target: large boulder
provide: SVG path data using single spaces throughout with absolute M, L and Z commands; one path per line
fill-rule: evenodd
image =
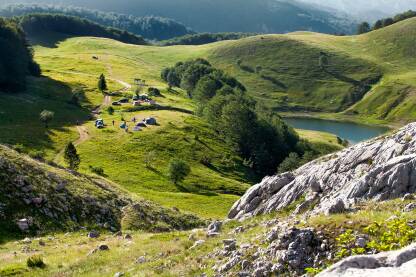
M 262 182 L 250 188 L 243 197 L 236 202 L 229 212 L 229 218 L 243 218 L 283 209 L 298 201 L 298 212 L 310 207 L 311 213 L 338 213 L 350 209 L 358 202 L 371 199 L 379 201 L 402 197 L 407 194 L 416 192 L 416 122 L 402 128 L 393 134 L 375 139 L 352 146 L 337 153 L 322 157 L 307 164 L 294 171 L 264 178 Z M 302 205 L 303 202 L 309 202 Z
M 401 250 L 388 252 L 372 255 L 362 255 L 349 257 L 337 263 L 317 276 L 320 277 L 334 277 L 338 276 L 347 277 L 359 277 L 357 276 L 370 277 L 392 276 L 401 277 L 413 277 L 416 273 L 416 244 L 413 244 Z

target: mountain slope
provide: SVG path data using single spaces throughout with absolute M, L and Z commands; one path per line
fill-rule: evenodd
M 134 200 L 126 193 L 119 189 L 115 184 L 101 178 L 83 175 L 59 168 L 50 166 L 32 159 L 0 144 L 0 234 L 11 232 L 19 233 L 16 223 L 20 220 L 25 219 L 26 227 L 20 227 L 23 231 L 40 232 L 49 232 L 55 230 L 73 230 L 83 226 L 105 228 L 115 231 L 123 227 L 128 229 L 137 228 L 142 230 L 165 231 L 171 229 L 193 228 L 203 223 L 193 216 L 182 216 L 178 212 L 162 208 L 152 203 L 138 199 Z
M 262 0 L 231 0 L 227 1 L 215 0 L 177 0 L 173 1 L 165 0 L 140 0 L 136 1 L 124 0 L 117 1 L 111 0 L 100 1 L 96 0 L 67 0 L 64 4 L 74 5 L 108 11 L 118 12 L 141 16 L 153 15 L 172 18 L 181 22 L 198 32 L 253 32 L 280 33 L 301 30 L 311 30 L 320 32 L 333 33 L 345 32 L 350 33 L 352 24 L 346 18 L 339 18 L 328 12 L 305 6 L 296 2 L 288 1 Z M 55 3 L 55 1 L 49 0 L 42 0 L 46 3 Z

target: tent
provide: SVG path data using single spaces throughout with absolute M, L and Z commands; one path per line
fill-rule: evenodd
M 144 121 L 146 124 L 151 125 L 156 125 L 157 123 L 156 119 L 152 117 L 148 117 L 150 118 L 146 118 Z
M 145 123 L 143 122 L 138 122 L 136 125 L 136 127 L 147 127 Z

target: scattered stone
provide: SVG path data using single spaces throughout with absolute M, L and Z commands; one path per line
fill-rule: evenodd
M 193 249 L 205 243 L 205 240 L 200 240 L 196 241 L 192 247 L 189 248 L 192 249 Z
M 416 202 L 412 203 L 409 203 L 408 206 L 407 204 L 403 210 L 403 212 L 410 212 L 416 209 Z
M 241 263 L 241 269 L 243 270 L 247 270 L 250 266 L 250 262 L 246 260 L 243 260 Z
M 208 227 L 207 231 L 207 235 L 208 237 L 217 236 L 221 230 L 222 224 L 222 222 L 220 221 L 213 221 Z
M 23 244 L 31 244 L 32 242 L 33 241 L 29 238 L 27 237 L 21 241 Z
M 235 257 L 231 257 L 225 264 L 220 267 L 218 271 L 222 273 L 229 271 L 231 269 L 240 262 L 241 258 L 240 256 L 233 256 Z
M 43 240 L 39 240 L 38 244 L 41 246 L 45 246 L 46 244 Z
M 124 239 L 128 240 L 132 240 L 132 236 L 130 234 L 126 234 L 124 237 Z
M 239 226 L 235 228 L 234 231 L 235 234 L 243 233 L 244 231 L 244 227 L 243 226 Z
M 125 275 L 123 272 L 119 272 L 115 273 L 114 277 L 121 277 Z
M 407 193 L 403 196 L 402 201 L 415 200 L 415 198 L 413 194 Z
M 367 242 L 367 240 L 365 238 L 361 237 L 359 237 L 356 241 L 355 245 L 358 247 L 363 248 L 366 246 Z
M 136 259 L 136 264 L 141 264 L 146 262 L 146 257 L 144 256 L 142 256 Z
M 17 224 L 20 230 L 24 232 L 24 231 L 28 231 L 29 227 L 30 227 L 29 220 L 25 218 L 23 219 L 21 219 L 17 221 Z
M 100 235 L 101 234 L 97 231 L 90 231 L 87 235 L 88 238 L 98 238 Z
M 105 251 L 109 250 L 109 248 L 106 244 L 103 244 L 99 245 L 97 249 L 101 251 Z
M 234 239 L 224 239 L 223 242 L 224 246 L 224 250 L 227 251 L 232 251 L 236 250 L 236 240 Z

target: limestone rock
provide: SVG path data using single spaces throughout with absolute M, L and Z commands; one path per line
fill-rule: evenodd
M 392 276 L 408 277 L 415 276 L 416 262 L 416 244 L 413 244 L 405 248 L 397 251 L 383 252 L 379 254 L 371 255 L 362 255 L 349 257 L 337 263 L 318 275 L 318 277 L 351 277 L 362 276 L 369 277 Z
M 391 135 L 356 144 L 337 153 L 325 156 L 306 164 L 295 171 L 264 178 L 261 183 L 253 186 L 235 203 L 229 212 L 228 217 L 240 219 L 284 209 L 296 201 L 300 201 L 297 207 L 297 213 L 307 212 L 311 214 L 324 213 L 334 213 L 343 212 L 352 208 L 360 202 L 371 200 L 380 201 L 399 198 L 416 192 L 416 123 L 411 123 Z

